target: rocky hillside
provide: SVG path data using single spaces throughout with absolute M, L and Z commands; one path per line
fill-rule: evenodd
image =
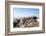
M 35 27 L 39 25 L 39 22 L 35 19 L 39 19 L 35 16 L 31 17 L 23 17 L 19 19 L 16 18 L 14 22 L 13 23 L 14 25 L 12 26 L 17 27 Z

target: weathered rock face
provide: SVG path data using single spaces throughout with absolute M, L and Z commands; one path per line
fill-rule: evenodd
M 22 19 L 23 18 L 19 19 L 16 19 L 16 22 L 12 23 L 14 24 L 14 27 L 35 27 L 35 25 L 36 25 L 38 21 L 37 20 L 36 21 L 37 17 L 25 17 Z
M 28 19 L 30 20 L 26 20 L 24 24 L 26 26 L 24 27 L 29 27 L 34 26 L 35 23 L 34 19 Z

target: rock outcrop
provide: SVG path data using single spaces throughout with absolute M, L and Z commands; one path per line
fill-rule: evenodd
M 39 23 L 36 19 L 38 18 L 34 16 L 32 17 L 25 17 L 18 19 L 16 18 L 14 22 L 13 21 L 14 27 L 35 27 L 36 24 L 40 24 Z

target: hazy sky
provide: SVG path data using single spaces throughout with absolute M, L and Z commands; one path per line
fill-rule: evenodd
M 30 16 L 35 16 L 39 17 L 39 9 L 33 8 L 13 8 L 13 12 L 15 12 L 13 14 L 14 18 L 17 17 L 22 17 L 25 16 L 23 17 Z

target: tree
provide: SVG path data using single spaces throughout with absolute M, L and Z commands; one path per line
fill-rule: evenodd
M 36 15 L 35 17 L 34 15 L 33 18 L 35 21 L 36 22 L 37 22 L 36 18 L 37 19 Z

